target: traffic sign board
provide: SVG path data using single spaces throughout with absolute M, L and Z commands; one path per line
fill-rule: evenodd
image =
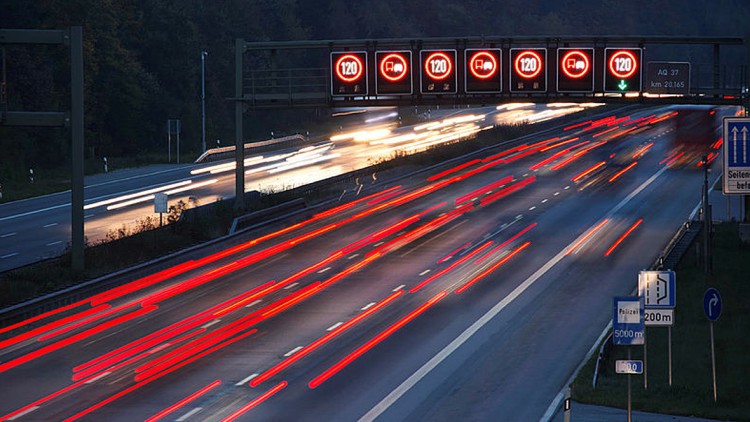
M 333 52 L 330 54 L 331 72 L 331 94 L 334 96 L 364 96 L 368 94 L 367 55 L 366 51 L 358 51 L 354 52 Z
M 674 308 L 676 305 L 676 277 L 674 271 L 640 271 L 638 278 L 639 294 L 644 300 L 645 307 L 650 308 Z
M 638 48 L 605 48 L 605 79 L 604 92 L 636 92 L 641 90 L 641 65 L 642 49 Z
M 686 62 L 647 62 L 647 83 L 644 90 L 650 93 L 659 94 L 675 94 L 688 95 L 690 91 L 690 63 Z
M 557 86 L 557 92 L 594 92 L 593 64 L 594 49 L 588 48 L 577 49 L 575 48 L 561 48 L 557 50 L 558 63 Z
M 643 374 L 643 360 L 615 360 L 616 366 L 615 364 L 616 373 L 621 374 Z
M 457 55 L 456 50 L 422 50 L 420 53 L 421 73 L 420 71 L 421 92 L 424 94 L 453 94 L 457 92 L 456 59 Z
M 379 51 L 375 53 L 375 58 L 377 66 L 376 89 L 376 93 L 379 95 L 387 94 L 392 95 L 411 95 L 413 92 L 411 62 L 411 51 Z
M 546 66 L 547 50 L 542 48 L 532 49 L 527 49 L 511 48 L 510 53 L 510 92 L 545 92 L 547 89 L 547 75 Z
M 644 333 L 645 329 L 644 322 L 644 310 L 643 301 L 638 297 L 615 297 L 613 300 L 613 341 L 615 345 L 642 345 L 644 342 Z
M 723 190 L 724 194 L 750 194 L 750 151 L 748 151 L 750 140 L 748 134 L 750 131 L 750 118 L 746 117 L 725 117 L 723 124 L 723 136 L 725 144 L 724 147 Z
M 708 288 L 704 294 L 704 299 L 703 304 L 704 312 L 709 321 L 716 321 L 720 317 L 722 309 L 722 300 L 720 295 L 718 291 L 714 288 Z
M 466 49 L 464 53 L 465 71 L 465 91 L 468 93 L 498 93 L 502 91 L 501 56 L 501 49 L 492 48 L 486 49 Z
M 644 322 L 646 326 L 672 326 L 674 323 L 674 309 L 658 309 L 646 308 L 644 311 Z

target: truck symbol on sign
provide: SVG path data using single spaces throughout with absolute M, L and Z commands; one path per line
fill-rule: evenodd
M 566 67 L 570 69 L 580 70 L 585 69 L 586 66 L 584 61 L 580 60 L 570 59 L 566 61 Z

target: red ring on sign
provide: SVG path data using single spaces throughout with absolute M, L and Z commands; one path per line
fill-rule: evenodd
M 387 55 L 381 60 L 379 68 L 381 76 L 389 81 L 394 82 L 398 82 L 406 76 L 408 72 L 408 63 L 406 59 L 403 55 L 396 53 L 392 53 Z M 398 75 L 394 76 L 390 76 L 386 71 L 385 66 L 387 61 L 394 60 L 400 62 L 403 66 L 403 71 Z
M 472 55 L 469 61 L 469 69 L 472 75 L 480 79 L 487 79 L 497 74 L 498 70 L 498 65 L 497 60 L 494 55 L 486 51 L 480 51 Z M 476 60 L 483 57 L 489 60 L 492 64 L 492 69 L 490 73 L 486 74 L 481 74 L 476 71 L 474 64 Z
M 453 70 L 453 63 L 451 58 L 446 54 L 442 52 L 435 52 L 427 57 L 425 61 L 425 73 L 432 79 L 436 81 L 440 81 L 445 79 L 449 77 Z M 432 73 L 430 69 L 430 65 L 431 61 L 440 58 L 444 59 L 447 63 L 445 72 L 439 75 Z
M 520 76 L 524 78 L 529 79 L 536 77 L 542 70 L 543 64 L 542 59 L 540 55 L 534 51 L 530 50 L 527 50 L 520 53 L 516 58 L 514 62 L 514 66 L 516 73 Z M 527 74 L 521 71 L 520 66 L 520 62 L 522 58 L 527 56 L 531 56 L 537 61 L 538 65 L 536 71 L 530 74 Z
M 637 60 L 634 54 L 629 51 L 625 50 L 620 50 L 613 54 L 609 61 L 608 66 L 610 73 L 616 77 L 624 79 L 628 78 L 634 74 L 637 70 L 638 64 Z M 631 70 L 627 73 L 619 73 L 614 67 L 614 63 L 615 59 L 622 55 L 628 56 L 631 59 L 633 64 Z
M 566 53 L 562 58 L 560 64 L 562 70 L 565 75 L 571 78 L 575 79 L 580 78 L 586 75 L 590 68 L 590 63 L 587 55 L 581 51 L 577 50 L 573 50 Z M 580 58 L 584 63 L 584 68 L 580 72 L 576 73 L 571 73 L 565 65 L 566 61 L 570 59 Z M 577 56 L 575 58 L 571 56 Z
M 364 66 L 362 61 L 359 57 L 355 55 L 348 54 L 340 57 L 336 62 L 335 67 L 335 71 L 338 78 L 343 81 L 350 83 L 355 81 L 361 78 L 364 72 Z M 344 61 L 352 61 L 356 62 L 357 66 L 357 72 L 352 76 L 348 76 L 341 73 L 340 66 Z

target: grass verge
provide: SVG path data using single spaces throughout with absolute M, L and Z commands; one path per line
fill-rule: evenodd
M 747 380 L 750 373 L 750 286 L 750 248 L 740 246 L 738 235 L 738 224 L 717 224 L 714 239 L 714 270 L 712 274 L 704 274 L 693 245 L 677 267 L 677 305 L 672 335 L 673 385 L 668 384 L 667 328 L 657 327 L 647 328 L 648 390 L 644 389 L 643 375 L 632 376 L 632 409 L 665 414 L 691 416 L 725 420 L 750 421 L 750 391 L 747 387 Z M 626 347 L 616 346 L 607 365 L 607 373 L 600 377 L 596 388 L 591 387 L 596 356 L 586 363 L 571 387 L 573 399 L 580 402 L 620 408 L 626 408 L 627 375 L 614 374 L 614 359 L 626 359 Z M 718 400 L 714 404 L 710 354 L 709 325 L 703 310 L 703 295 L 708 287 L 717 288 L 723 297 L 723 309 L 721 317 L 714 325 Z M 643 359 L 642 347 L 632 347 L 632 359 Z

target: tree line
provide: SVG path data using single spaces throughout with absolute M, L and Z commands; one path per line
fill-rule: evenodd
M 659 3 L 648 0 L 508 0 L 493 2 L 474 0 L 360 0 L 355 2 L 344 0 L 59 0 L 4 0 L 0 10 L 0 28 L 37 29 L 59 29 L 80 24 L 84 29 L 86 155 L 88 159 L 138 155 L 166 150 L 166 119 L 181 119 L 184 151 L 197 152 L 200 147 L 200 51 L 207 51 L 206 74 L 207 144 L 214 145 L 216 139 L 233 139 L 233 105 L 228 99 L 234 92 L 234 40 L 239 37 L 250 41 L 367 38 L 536 35 L 689 35 L 744 36 L 750 16 L 750 3 L 746 0 L 665 0 Z M 57 46 L 6 46 L 7 104 L 8 110 L 49 111 L 70 109 L 68 50 Z M 0 179 L 25 177 L 28 168 L 66 166 L 69 160 L 69 134 L 65 129 L 0 128 Z M 263 137 L 271 127 L 281 128 L 290 120 L 287 114 L 260 113 L 246 129 L 248 137 Z M 302 123 L 315 119 L 318 114 L 298 111 Z

